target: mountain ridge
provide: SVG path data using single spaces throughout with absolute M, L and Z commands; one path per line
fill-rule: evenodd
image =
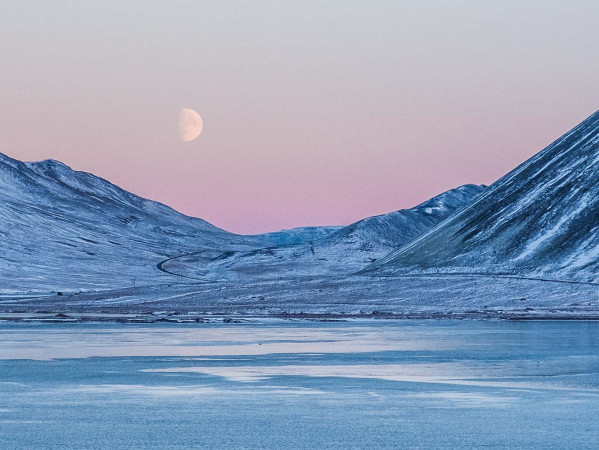
M 0 262 L 0 276 L 3 290 L 44 289 L 72 289 L 105 288 L 120 284 L 129 285 L 168 281 L 173 278 L 155 270 L 156 261 L 196 248 L 209 247 L 253 248 L 263 244 L 259 238 L 241 237 L 220 229 L 203 220 L 186 216 L 163 204 L 142 198 L 90 173 L 76 171 L 64 164 L 53 160 L 24 163 L 0 153 L 0 225 L 2 258 Z
M 462 187 L 425 202 L 410 210 L 402 210 L 362 220 L 347 227 L 303 227 L 258 235 L 238 235 L 216 227 L 202 219 L 186 216 L 164 204 L 143 198 L 125 190 L 105 179 L 90 173 L 74 170 L 62 162 L 51 159 L 34 162 L 22 162 L 0 153 L 0 276 L 2 292 L 29 291 L 106 289 L 118 286 L 133 286 L 179 282 L 193 279 L 202 281 L 220 279 L 223 267 L 235 261 L 256 266 L 244 272 L 258 272 L 272 263 L 281 272 L 281 258 L 289 258 L 283 264 L 285 273 L 303 272 L 314 275 L 346 274 L 381 256 L 440 220 L 457 206 L 450 201 L 445 205 L 448 195 L 455 197 L 460 205 L 482 188 L 473 185 Z M 200 277 L 195 271 L 188 277 L 189 266 L 200 265 Z M 328 262 L 335 266 L 332 270 L 322 270 Z M 311 270 L 315 262 L 320 265 L 320 271 Z M 327 253 L 328 260 L 320 254 Z
M 225 254 L 218 256 L 203 254 L 191 255 L 169 261 L 167 265 L 172 271 L 191 278 L 215 277 L 219 279 L 243 280 L 249 278 L 258 278 L 264 280 L 284 277 L 347 276 L 404 244 L 451 215 L 482 192 L 486 187 L 469 184 L 446 191 L 412 208 L 399 210 L 384 214 L 363 219 L 340 229 L 320 239 L 294 245 L 270 246 L 264 248 Z
M 421 272 L 478 272 L 535 276 L 553 276 L 584 281 L 596 280 L 599 274 L 599 192 L 595 186 L 599 180 L 599 110 L 551 144 L 495 182 L 469 206 L 400 249 L 361 271 L 363 273 L 386 275 Z

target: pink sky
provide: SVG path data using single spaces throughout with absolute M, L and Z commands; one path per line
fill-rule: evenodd
M 549 1 L 415 1 L 189 2 L 115 1 L 58 2 L 2 2 L 0 9 L 1 72 L 0 79 L 0 151 L 21 160 L 58 159 L 77 169 L 95 173 L 135 193 L 161 202 L 237 233 L 252 233 L 299 226 L 349 223 L 364 217 L 412 206 L 443 191 L 467 182 L 490 184 L 599 108 L 599 3 L 592 1 L 553 2 Z M 183 143 L 178 137 L 177 116 L 180 108 L 193 108 L 202 115 L 205 130 L 195 142 Z

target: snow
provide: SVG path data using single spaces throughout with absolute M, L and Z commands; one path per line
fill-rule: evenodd
M 557 235 L 566 231 L 564 225 L 568 223 L 573 217 L 575 217 L 588 207 L 588 202 L 590 198 L 589 193 L 580 200 L 579 205 L 576 209 L 567 215 L 563 215 L 550 229 L 538 234 L 535 239 L 529 242 L 523 252 L 513 260 L 516 261 L 523 259 L 535 254 L 538 249 L 545 243 L 556 239 Z

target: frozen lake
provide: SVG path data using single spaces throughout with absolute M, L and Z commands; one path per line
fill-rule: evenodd
M 338 323 L 284 322 L 240 324 L 148 325 L 87 324 L 0 324 L 0 447 L 5 448 L 279 448 L 517 448 L 598 448 L 599 440 L 599 322 L 417 321 L 367 321 Z

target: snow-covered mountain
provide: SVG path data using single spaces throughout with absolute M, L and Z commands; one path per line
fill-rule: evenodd
M 136 196 L 103 179 L 88 173 L 76 171 L 57 161 L 21 162 L 0 153 L 0 292 L 47 291 L 66 291 L 148 285 L 190 280 L 219 280 L 226 272 L 244 276 L 264 273 L 277 276 L 289 274 L 340 273 L 347 275 L 404 243 L 443 219 L 482 189 L 476 186 L 466 186 L 448 192 L 412 209 L 366 219 L 348 227 L 306 227 L 252 236 L 236 235 L 218 228 L 203 220 L 185 216 L 162 204 Z
M 513 274 L 540 277 L 563 278 L 582 280 L 599 280 L 599 111 L 492 185 L 469 206 L 401 249 L 368 267 L 365 272 L 387 275 L 410 272 L 452 272 Z
M 218 248 L 223 250 L 255 248 L 264 245 L 261 238 L 234 235 L 218 228 L 203 220 L 185 216 L 162 204 L 141 198 L 89 173 L 78 172 L 59 162 L 52 160 L 23 163 L 0 153 L 0 291 L 57 289 L 62 290 L 124 286 L 164 282 L 173 277 L 157 269 L 157 263 L 168 257 L 204 248 Z
M 229 252 L 219 255 L 200 253 L 172 260 L 165 264 L 165 268 L 192 278 L 229 279 L 242 281 L 246 279 L 283 279 L 287 277 L 310 277 L 324 275 L 348 276 L 405 244 L 445 219 L 471 201 L 484 190 L 485 186 L 471 185 L 464 185 L 441 194 L 413 208 L 367 218 L 339 229 L 322 238 L 294 245 L 274 246 L 248 251 Z

